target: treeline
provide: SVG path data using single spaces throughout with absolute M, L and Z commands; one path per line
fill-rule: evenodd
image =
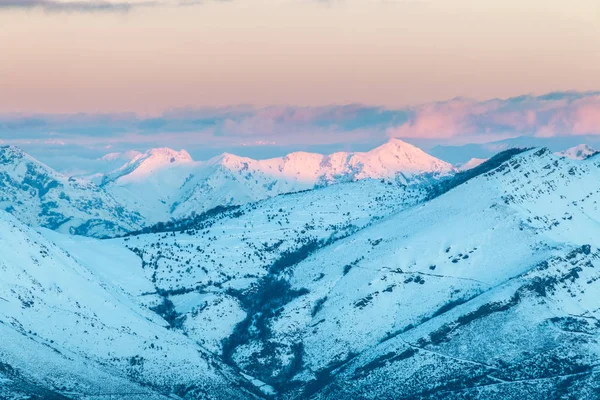
M 224 206 L 219 205 L 200 214 L 193 213 L 188 217 L 177 219 L 173 219 L 166 222 L 159 222 L 155 224 L 136 231 L 130 232 L 122 236 L 123 237 L 134 236 L 142 234 L 171 232 L 193 230 L 201 230 L 211 226 L 218 220 L 227 215 L 235 218 L 243 215 L 243 211 L 239 209 L 242 207 L 238 205 Z
M 505 162 L 517 155 L 529 150 L 531 148 L 512 148 L 507 150 L 500 152 L 478 166 L 465 171 L 459 172 L 452 176 L 434 183 L 426 188 L 427 192 L 426 201 L 431 200 L 445 193 L 471 179 L 491 171 L 495 169 Z

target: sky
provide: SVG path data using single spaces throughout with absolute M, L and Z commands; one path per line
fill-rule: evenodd
M 105 2 L 94 0 L 0 0 L 0 113 L 114 113 L 131 112 L 146 116 L 158 116 L 171 109 L 217 107 L 246 104 L 258 107 L 289 105 L 308 106 L 363 104 L 394 109 L 462 96 L 481 100 L 569 90 L 587 91 L 600 89 L 600 4 L 597 0 L 205 0 L 137 0 Z
M 409 141 L 425 149 L 526 138 L 528 143 L 552 140 L 562 145 L 600 142 L 600 69 L 600 1 L 594 0 L 275 0 L 0 0 L 0 144 L 17 145 L 59 170 L 92 170 L 107 152 L 115 163 L 153 147 L 185 148 L 197 159 L 205 159 L 225 151 L 257 158 L 274 157 L 298 150 L 322 152 L 367 150 L 393 137 Z

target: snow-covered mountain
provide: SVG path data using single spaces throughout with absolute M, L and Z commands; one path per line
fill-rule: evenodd
M 458 170 L 461 171 L 466 171 L 473 168 L 478 166 L 487 161 L 487 159 L 477 158 L 471 158 L 470 160 L 465 163 L 458 166 Z
M 571 159 L 578 160 L 583 160 L 592 156 L 598 153 L 598 152 L 590 146 L 586 144 L 581 144 L 570 148 L 564 151 L 557 153 L 559 155 L 567 157 Z
M 299 172 L 298 180 L 277 178 L 290 184 L 307 181 L 322 188 L 274 196 L 240 205 L 225 202 L 206 213 L 160 223 L 119 239 L 98 240 L 42 229 L 39 234 L 0 210 L 0 306 L 0 334 L 11 339 L 0 343 L 0 398 L 35 393 L 87 399 L 110 394 L 117 398 L 198 398 L 357 399 L 385 398 L 460 399 L 596 399 L 599 392 L 600 338 L 600 161 L 595 156 L 576 161 L 545 149 L 510 150 L 463 171 L 436 170 L 433 164 L 383 175 L 396 167 L 387 145 L 371 152 L 348 155 L 343 159 L 299 153 L 281 159 L 258 161 L 225 155 L 206 163 L 196 163 L 185 153 L 162 149 L 141 156 L 107 180 L 103 188 L 141 188 L 168 197 L 170 193 L 157 177 L 178 177 L 193 187 L 206 180 L 237 194 L 258 186 L 244 184 L 244 173 L 260 183 L 262 170 L 284 178 Z M 402 142 L 392 142 L 392 149 L 404 155 L 396 160 L 410 159 Z M 215 184 L 231 176 L 236 185 Z M 425 180 L 424 168 L 438 177 Z M 197 171 L 207 172 L 204 181 Z M 422 184 L 406 185 L 416 179 Z
M 594 399 L 597 366 L 600 361 L 597 284 L 600 280 L 599 239 L 600 163 L 593 158 L 581 162 L 559 157 L 544 149 L 535 149 L 510 157 L 493 159 L 429 189 L 365 181 L 332 186 L 317 191 L 281 196 L 245 207 L 229 209 L 210 218 L 191 221 L 189 226 L 173 226 L 172 233 L 143 235 L 119 240 L 142 258 L 149 277 L 171 301 L 177 316 L 184 319 L 180 329 L 223 356 L 224 361 L 273 386 L 280 398 L 473 398 L 519 398 L 524 392 L 534 399 L 552 398 L 554 393 L 575 393 L 577 398 Z M 327 198 L 348 200 L 330 203 Z
M 64 176 L 38 161 L 15 146 L 1 146 L 0 151 L 0 208 L 13 214 L 23 222 L 33 226 L 41 226 L 60 231 L 98 237 L 126 232 L 137 229 L 144 225 L 140 215 L 126 208 L 102 189 L 86 180 Z
M 104 176 L 100 185 L 108 192 L 131 209 L 135 210 L 153 222 L 170 220 L 170 208 L 172 204 L 180 199 L 180 191 L 181 187 L 192 172 L 198 167 L 199 163 L 193 161 L 189 154 L 184 150 L 178 152 L 167 148 L 159 148 L 150 150 L 137 156 L 120 168 Z
M 79 237 L 64 236 L 48 231 L 48 236 L 62 240 L 65 247 L 74 247 L 77 253 L 71 254 L 10 216 L 0 210 L 0 338 L 0 398 L 21 398 L 19 394 L 48 399 L 117 397 L 131 399 L 167 399 L 170 393 L 177 393 L 180 398 L 256 398 L 245 387 L 253 389 L 253 385 L 225 365 L 194 341 L 171 330 L 166 321 L 149 309 L 138 305 L 135 297 L 154 290 L 150 281 L 139 278 L 142 267 L 134 254 L 118 247 Z
M 226 288 L 246 287 L 268 272 L 260 260 L 272 259 L 296 246 L 302 237 L 310 241 L 314 233 L 326 240 L 333 236 L 348 234 L 401 208 L 415 204 L 423 198 L 424 193 L 387 182 L 369 180 L 274 198 L 261 203 L 238 208 L 200 223 L 207 228 L 215 223 L 214 232 L 232 229 L 230 236 L 222 235 L 223 241 L 210 247 L 214 239 L 206 234 L 200 235 L 196 225 L 185 230 L 191 241 L 183 247 L 170 241 L 165 234 L 143 235 L 109 241 L 103 241 L 42 230 L 42 236 L 0 211 L 0 269 L 0 301 L 7 303 L 0 310 L 2 337 L 10 338 L 10 343 L 0 343 L 0 395 L 10 398 L 23 394 L 37 393 L 58 398 L 92 398 L 110 395 L 120 399 L 143 398 L 163 398 L 175 394 L 183 398 L 203 398 L 236 399 L 262 397 L 273 393 L 273 389 L 259 380 L 225 365 L 221 359 L 222 343 L 244 316 L 243 309 L 231 316 L 230 306 L 240 304 L 236 298 L 226 293 Z M 282 236 L 281 243 L 269 239 L 271 250 L 260 234 L 244 238 L 242 231 L 280 226 Z M 180 252 L 197 256 L 197 262 L 212 261 L 209 268 L 190 268 L 190 262 L 179 265 Z M 154 239 L 160 242 L 164 256 L 146 258 L 144 243 L 154 249 Z M 162 257 L 168 270 L 158 270 L 155 265 Z M 321 204 L 331 204 L 337 202 L 333 209 L 322 209 Z M 240 243 L 239 252 L 229 250 L 234 243 Z M 239 263 L 240 269 L 223 267 Z M 242 220 L 248 221 L 243 230 L 239 224 Z M 358 185 L 356 194 L 350 185 Z M 221 229 L 219 220 L 227 224 Z
M 129 201 L 133 209 L 155 222 L 167 220 L 172 217 L 180 218 L 221 206 L 237 205 L 278 195 L 337 183 L 367 179 L 394 179 L 404 184 L 415 181 L 424 176 L 441 177 L 452 173 L 456 170 L 449 164 L 430 156 L 416 147 L 396 139 L 366 153 L 336 153 L 328 155 L 300 152 L 292 153 L 284 157 L 264 160 L 255 160 L 230 154 L 224 154 L 205 162 L 194 162 L 187 152 L 167 149 L 153 149 L 135 158 L 124 166 L 105 177 L 102 186 L 116 198 L 123 202 Z
M 130 161 L 141 154 L 140 152 L 133 150 L 122 152 L 116 152 L 108 153 L 101 157 L 91 160 L 86 163 L 86 168 L 77 172 L 77 167 L 75 167 L 75 174 L 72 170 L 60 171 L 61 173 L 78 178 L 82 178 L 90 181 L 98 185 L 100 185 L 106 174 L 107 174 L 121 167 L 125 163 Z
M 163 177 L 159 176 L 166 171 L 173 175 L 173 170 L 179 168 L 183 165 L 194 163 L 191 157 L 184 149 L 178 152 L 167 148 L 156 148 L 135 156 L 128 162 L 120 168 L 106 175 L 103 180 L 104 184 L 111 181 L 118 181 L 123 184 L 138 182 L 146 183 L 150 180 L 158 181 L 167 180 L 170 176 Z M 174 177 L 175 181 L 179 178 Z
M 239 205 L 287 193 L 305 190 L 337 183 L 369 179 L 390 179 L 403 184 L 424 182 L 431 178 L 440 178 L 456 172 L 451 165 L 431 157 L 415 147 L 397 140 L 392 141 L 367 153 L 337 153 L 327 156 L 308 153 L 293 153 L 283 158 L 256 160 L 225 154 L 205 162 L 195 162 L 185 150 L 177 151 L 166 148 L 153 149 L 141 154 L 108 154 L 107 160 L 134 157 L 119 169 L 95 179 L 99 186 L 85 178 L 68 177 L 55 171 L 14 146 L 0 147 L 0 184 L 3 189 L 0 206 L 30 226 L 41 226 L 60 231 L 95 237 L 115 236 L 140 229 L 145 226 L 201 213 L 219 206 Z
M 594 148 L 600 148 L 600 135 L 572 135 L 552 136 L 548 137 L 542 136 L 520 136 L 491 142 L 477 143 L 470 143 L 459 145 L 438 145 L 431 147 L 426 145 L 427 152 L 433 156 L 456 165 L 465 163 L 472 158 L 489 158 L 501 151 L 513 148 L 537 148 L 545 147 L 549 149 L 553 152 L 561 152 L 584 143 Z
M 369 394 L 377 398 L 400 397 L 514 399 L 524 396 L 534 399 L 563 398 L 594 399 L 598 390 L 598 363 L 600 359 L 598 282 L 600 275 L 598 230 L 600 186 L 598 180 L 600 164 L 596 161 L 573 162 L 556 158 L 547 151 L 535 150 L 517 157 L 488 174 L 478 177 L 417 209 L 402 213 L 404 231 L 399 233 L 391 220 L 364 231 L 337 248 L 335 269 L 369 249 L 366 241 L 376 235 L 381 238 L 383 246 L 357 265 L 353 282 L 340 282 L 334 272 L 328 281 L 335 282 L 334 290 L 314 296 L 328 296 L 316 318 L 312 318 L 298 334 L 304 338 L 316 335 L 304 349 L 316 346 L 310 358 L 325 371 L 317 398 L 347 398 Z M 295 267 L 293 288 L 303 287 L 311 291 L 309 273 L 303 278 L 297 273 L 305 268 L 314 271 L 320 260 L 314 259 Z M 281 313 L 276 325 L 283 326 L 303 305 L 300 299 Z M 346 363 L 328 369 L 327 363 L 333 358 L 346 359 Z M 310 325 L 321 319 L 317 335 Z M 332 335 L 336 336 L 322 345 L 319 340 Z

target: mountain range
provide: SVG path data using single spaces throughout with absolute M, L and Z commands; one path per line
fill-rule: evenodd
M 467 162 L 472 158 L 486 159 L 501 151 L 513 148 L 522 148 L 545 147 L 554 152 L 559 153 L 571 148 L 575 148 L 586 145 L 591 148 L 600 148 L 600 137 L 597 135 L 573 135 L 569 136 L 553 136 L 549 137 L 539 136 L 519 136 L 506 139 L 489 142 L 479 143 L 470 143 L 459 145 L 436 145 L 431 147 L 427 146 L 429 154 L 448 162 L 459 165 Z
M 406 184 L 443 177 L 456 172 L 454 167 L 425 153 L 418 148 L 398 140 L 392 141 L 367 153 L 337 153 L 325 156 L 320 154 L 297 152 L 281 158 L 257 160 L 225 154 L 204 162 L 195 162 L 187 152 L 163 148 L 152 149 L 144 153 L 137 154 L 123 166 L 109 173 L 89 179 L 70 177 L 59 173 L 14 146 L 0 146 L 0 185 L 3 189 L 0 208 L 16 215 L 26 224 L 95 237 L 107 237 L 137 230 L 145 226 L 202 213 L 219 206 L 231 206 L 264 199 L 278 195 L 343 182 L 367 179 L 387 179 Z
M 509 149 L 460 169 L 403 142 L 395 140 L 368 153 L 321 155 L 298 153 L 271 160 L 253 160 L 226 154 L 206 162 L 194 162 L 186 152 L 159 148 L 139 155 L 95 184 L 60 175 L 14 147 L 2 147 L 0 166 L 4 211 L 0 211 L 0 330 L 4 339 L 0 345 L 0 398 L 96 399 L 100 398 L 265 399 L 597 399 L 599 394 L 600 336 L 600 209 L 600 162 L 595 151 L 582 146 L 557 155 L 547 148 Z
M 45 227 L 63 232 L 96 236 L 105 236 L 111 234 L 121 234 L 143 226 L 145 221 L 142 216 L 126 208 L 111 195 L 91 182 L 86 180 L 66 176 L 55 171 L 14 146 L 0 146 L 0 208 L 15 215 L 26 224 Z
M 205 162 L 194 162 L 185 150 L 179 152 L 164 148 L 151 150 L 134 158 L 121 168 L 105 176 L 100 186 L 123 202 L 134 199 L 131 207 L 152 221 L 164 221 L 171 217 L 178 218 L 188 216 L 193 212 L 199 213 L 218 206 L 238 205 L 247 202 L 260 200 L 281 194 L 310 189 L 335 183 L 365 179 L 394 179 L 404 184 L 414 181 L 427 174 L 433 177 L 441 177 L 454 172 L 454 166 L 430 156 L 416 147 L 399 140 L 393 139 L 386 144 L 366 153 L 336 153 L 329 155 L 301 152 L 291 153 L 284 157 L 264 160 L 255 160 L 226 153 Z

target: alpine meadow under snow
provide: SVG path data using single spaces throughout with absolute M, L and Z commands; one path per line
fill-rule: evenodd
M 298 152 L 279 158 L 256 160 L 228 154 L 197 162 L 186 152 L 160 148 L 134 154 L 123 166 L 107 174 L 75 178 L 61 174 L 12 145 L 0 149 L 0 399 L 516 399 L 600 399 L 600 160 L 595 150 L 585 144 L 555 153 L 545 148 L 510 148 L 487 159 L 476 158 L 456 167 L 400 140 L 394 139 L 368 152 L 321 154 Z

